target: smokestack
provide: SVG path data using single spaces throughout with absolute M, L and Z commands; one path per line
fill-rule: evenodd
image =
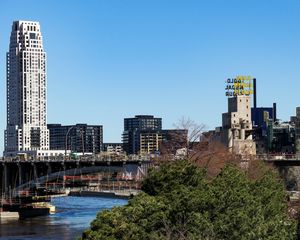
M 254 78 L 253 81 L 253 87 L 254 101 L 254 109 L 258 108 L 257 107 L 257 97 L 256 82 L 256 78 Z
M 273 103 L 273 122 L 276 122 L 277 118 L 277 108 L 276 103 Z

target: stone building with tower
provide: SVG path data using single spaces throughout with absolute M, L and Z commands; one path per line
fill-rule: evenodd
M 239 155 L 243 155 L 247 156 L 256 154 L 256 146 L 253 140 L 252 132 L 251 107 L 251 89 L 250 80 L 247 84 L 248 91 L 244 91 L 243 84 L 244 84 L 242 79 L 237 83 L 235 78 L 233 85 L 232 83 L 233 94 L 225 94 L 230 97 L 228 99 L 228 112 L 222 114 L 222 125 L 220 137 L 223 144 L 232 152 Z
M 255 142 L 253 141 L 252 134 L 251 111 L 251 96 L 236 96 L 228 99 L 228 112 L 222 114 L 222 128 L 221 141 L 228 147 L 230 151 L 236 154 L 243 155 L 255 155 L 256 153 Z

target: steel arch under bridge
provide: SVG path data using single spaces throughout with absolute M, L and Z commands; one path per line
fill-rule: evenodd
M 148 168 L 152 165 L 151 161 L 125 161 L 103 162 L 91 161 L 93 162 L 67 161 L 54 162 L 48 161 L 13 161 L 8 162 L 3 162 L 0 165 L 2 175 L 1 184 L 2 193 L 14 192 L 15 194 L 21 191 L 29 188 L 38 184 L 44 184 L 59 178 L 61 179 L 65 176 L 77 176 L 81 175 L 105 172 L 131 173 L 138 178 L 142 178 L 147 175 Z

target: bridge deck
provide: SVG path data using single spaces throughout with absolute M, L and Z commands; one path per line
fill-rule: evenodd
M 82 157 L 74 159 L 68 159 L 61 157 L 54 157 L 34 158 L 25 159 L 13 158 L 0 158 L 0 163 L 23 162 L 42 163 L 40 162 L 48 163 L 46 162 L 53 163 L 51 162 L 70 163 L 81 163 L 79 162 L 86 163 L 94 162 L 101 163 L 99 162 L 106 163 L 120 162 L 129 163 L 147 162 L 151 162 L 151 157 L 126 157 L 122 158 L 114 157 L 93 157 L 87 156 L 89 157 Z
M 275 162 L 278 161 L 300 161 L 300 155 L 296 154 L 259 154 L 261 155 L 257 155 L 257 157 L 259 160 Z

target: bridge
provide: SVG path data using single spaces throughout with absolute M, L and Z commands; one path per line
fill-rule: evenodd
M 274 164 L 276 166 L 300 166 L 300 155 L 298 154 L 290 154 L 282 153 L 278 154 L 278 153 L 276 154 L 259 154 L 255 157 L 257 157 L 257 159 L 267 162 L 270 162 Z
M 86 181 L 81 176 L 94 175 L 94 177 L 88 178 L 94 181 L 97 173 L 100 180 L 99 174 L 102 174 L 102 178 L 118 178 L 123 177 L 121 180 L 127 179 L 130 175 L 130 179 L 139 180 L 146 176 L 149 168 L 151 166 L 152 160 L 151 156 L 140 156 L 136 155 L 130 156 L 91 156 L 82 156 L 75 159 L 66 158 L 62 156 L 58 157 L 32 158 L 27 159 L 13 158 L 0 158 L 0 173 L 2 177 L 0 179 L 0 185 L 1 193 L 9 194 L 19 192 L 37 185 L 49 185 L 54 182 L 61 184 L 63 189 L 70 179 L 74 182 Z M 274 164 L 279 170 L 287 175 L 289 174 L 287 169 L 300 167 L 300 155 L 292 154 L 260 154 L 255 157 L 260 160 Z M 300 178 L 299 180 L 299 188 L 300 186 Z
M 37 184 L 41 185 L 53 182 L 59 182 L 64 185 L 69 176 L 83 176 L 100 173 L 107 178 L 124 176 L 122 179 L 131 179 L 138 180 L 147 175 L 147 171 L 151 164 L 151 158 L 148 156 L 114 156 L 82 156 L 76 159 L 67 159 L 63 157 L 49 157 L 41 159 L 36 159 L 32 158 L 27 160 L 16 158 L 4 158 L 0 159 L 0 173 L 2 177 L 0 180 L 1 184 L 0 183 L 1 192 L 6 194 L 17 193 L 25 189 L 31 188 Z

